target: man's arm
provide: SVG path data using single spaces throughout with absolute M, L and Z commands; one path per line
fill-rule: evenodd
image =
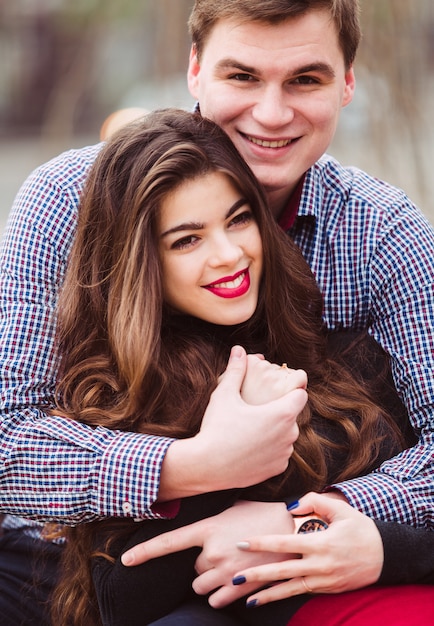
M 240 389 L 246 366 L 246 353 L 241 349 L 232 355 L 228 371 L 212 398 L 204 419 L 200 433 L 193 438 L 180 441 L 165 438 L 94 428 L 72 420 L 47 415 L 43 408 L 52 406 L 58 363 L 55 345 L 56 307 L 74 235 L 79 197 L 89 168 L 98 152 L 98 146 L 67 153 L 38 169 L 26 182 L 16 200 L 0 251 L 0 397 L 2 414 L 0 445 L 0 510 L 41 520 L 59 520 L 71 524 L 107 516 L 153 517 L 170 509 L 154 507 L 156 502 L 204 492 L 250 485 L 282 472 L 286 467 L 297 434 L 296 417 L 306 401 L 306 392 L 300 388 L 264 407 L 251 407 L 241 400 Z
M 373 518 L 432 528 L 434 524 L 434 351 L 433 347 L 434 327 L 434 230 L 412 205 L 407 201 L 381 229 L 369 265 L 371 312 L 371 331 L 374 337 L 390 356 L 393 376 L 396 388 L 406 406 L 412 426 L 419 439 L 416 445 L 382 464 L 379 470 L 367 476 L 335 485 L 352 505 Z
M 0 504 L 3 511 L 31 516 L 36 519 L 60 519 L 72 523 L 105 515 L 125 515 L 131 506 L 131 514 L 152 515 L 150 508 L 157 497 L 159 472 L 170 440 L 146 439 L 142 436 L 122 435 L 100 429 L 95 430 L 62 418 L 47 417 L 42 407 L 52 406 L 57 366 L 57 357 L 54 345 L 57 299 L 74 235 L 78 201 L 87 172 L 100 148 L 96 146 L 63 154 L 34 172 L 20 190 L 12 210 L 0 250 L 0 398 L 2 415 L 0 444 L 1 474 Z
M 434 230 L 403 192 L 373 178 L 354 168 L 343 168 L 330 157 L 326 157 L 307 173 L 299 218 L 290 233 L 313 270 L 324 296 L 324 317 L 329 330 L 350 329 L 354 331 L 367 329 L 390 356 L 395 386 L 407 409 L 412 426 L 419 439 L 413 448 L 384 463 L 379 470 L 367 476 L 342 483 L 337 486 L 354 507 L 374 518 L 428 527 L 434 524 L 433 462 L 434 400 L 434 354 L 432 338 L 434 334 Z M 315 229 L 311 228 L 314 217 Z

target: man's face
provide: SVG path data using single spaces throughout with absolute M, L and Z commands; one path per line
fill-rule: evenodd
M 240 23 L 230 20 L 223 20 L 217 23 L 206 42 L 200 61 L 192 48 L 188 73 L 189 91 L 199 102 L 202 115 L 216 121 L 228 134 L 255 174 L 266 187 L 272 207 L 277 214 L 303 174 L 327 149 L 335 132 L 341 108 L 351 101 L 355 85 L 353 70 L 346 70 L 335 27 L 327 11 L 317 10 L 275 26 L 258 22 Z

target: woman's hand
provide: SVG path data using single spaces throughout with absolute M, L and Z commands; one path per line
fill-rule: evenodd
M 284 503 L 256 502 L 242 501 L 215 516 L 158 536 L 135 546 L 122 556 L 123 564 L 129 566 L 137 565 L 158 557 L 197 546 L 201 547 L 202 551 L 196 562 L 196 569 L 199 575 L 193 583 L 194 590 L 200 595 L 206 595 L 214 590 L 208 602 L 216 608 L 222 607 L 261 587 L 262 583 L 245 584 L 239 587 L 233 585 L 232 580 L 236 571 L 288 558 L 288 554 L 243 551 L 237 548 L 237 542 L 246 536 L 260 535 L 272 532 L 276 537 L 279 533 L 283 536 L 294 532 L 294 522 Z
M 310 493 L 300 500 L 300 505 L 293 513 L 322 517 L 329 525 L 328 529 L 322 532 L 307 534 L 247 536 L 239 545 L 242 550 L 278 554 L 280 561 L 237 571 L 235 581 L 239 585 L 244 588 L 243 579 L 249 587 L 251 584 L 274 585 L 250 596 L 247 601 L 250 606 L 262 605 L 266 603 L 312 591 L 316 593 L 339 593 L 356 589 L 375 583 L 381 574 L 384 556 L 381 538 L 373 520 L 353 508 L 348 504 L 336 498 L 336 493 L 320 494 Z M 287 560 L 280 560 L 283 553 L 288 555 Z M 302 556 L 298 559 L 292 558 L 294 553 Z
M 272 363 L 256 355 L 248 355 L 247 360 L 247 371 L 241 389 L 241 397 L 247 403 L 253 405 L 258 405 L 265 404 L 273 400 L 280 398 L 291 391 L 298 389 L 307 389 L 307 375 L 305 371 L 301 370 L 295 370 L 288 368 L 284 365 L 280 366 Z
M 310 589 L 315 593 L 337 593 L 363 587 L 375 583 L 381 574 L 383 562 L 383 548 L 381 538 L 373 521 L 344 502 L 337 499 L 335 494 L 310 494 L 301 499 L 297 514 L 313 514 L 327 521 L 329 528 L 322 532 L 307 534 L 294 534 L 294 522 L 283 503 L 241 502 L 220 514 L 162 535 L 136 546 L 123 555 L 122 560 L 125 565 L 136 565 L 154 558 L 195 546 L 203 547 L 196 563 L 198 575 L 193 584 L 196 593 L 203 595 L 211 594 L 208 601 L 214 608 L 220 608 L 250 593 L 248 602 L 257 605 L 296 595 L 304 594 Z M 269 584 L 275 585 L 253 593 Z

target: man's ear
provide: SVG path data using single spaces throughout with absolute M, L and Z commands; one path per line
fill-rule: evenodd
M 342 107 L 346 106 L 352 101 L 355 91 L 356 81 L 353 66 L 351 66 L 345 74 L 345 84 L 342 101 Z
M 199 99 L 198 95 L 199 89 L 199 81 L 200 65 L 198 60 L 196 48 L 194 44 L 193 44 L 190 51 L 189 62 L 187 74 L 187 82 L 190 93 L 197 101 Z

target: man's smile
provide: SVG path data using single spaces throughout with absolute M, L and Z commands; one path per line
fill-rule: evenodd
M 251 135 L 244 135 L 249 141 L 259 146 L 266 148 L 280 148 L 285 147 L 291 144 L 293 140 L 289 139 L 271 140 L 267 140 L 258 138 Z

